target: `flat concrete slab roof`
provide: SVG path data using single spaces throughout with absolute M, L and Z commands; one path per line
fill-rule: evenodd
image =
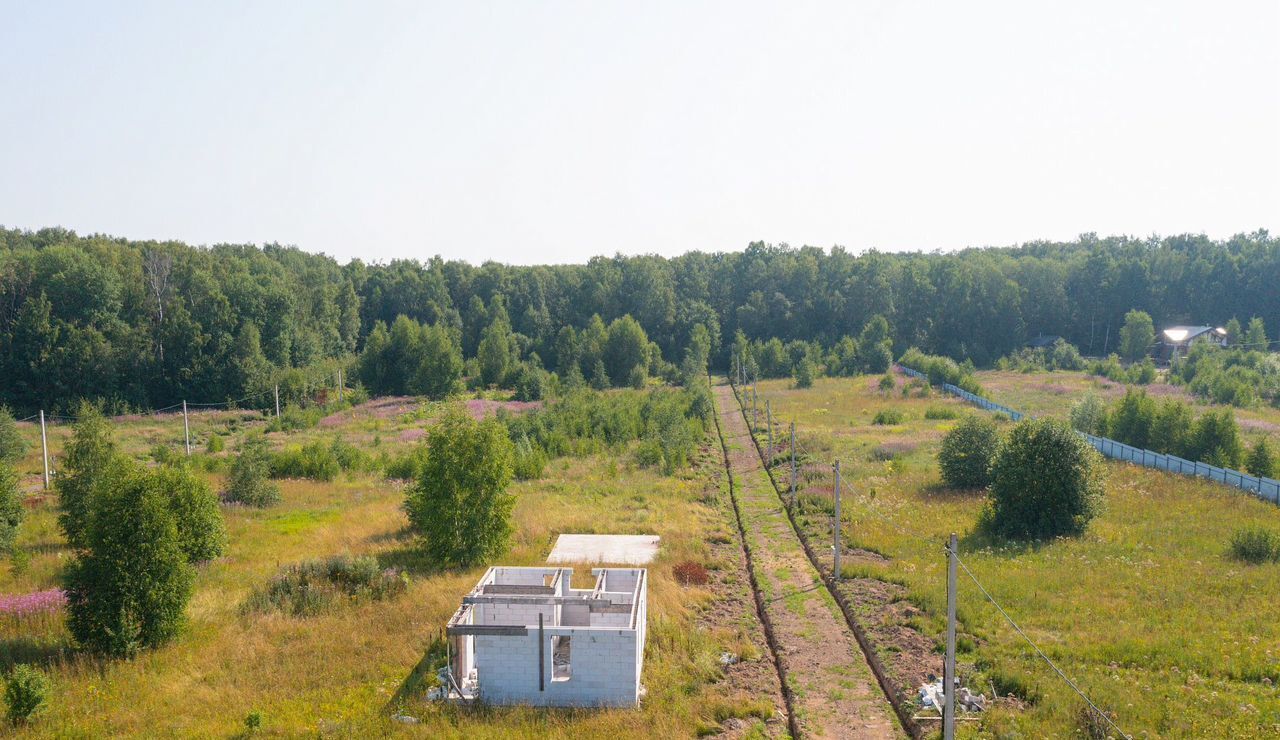
M 657 554 L 660 537 L 655 535 L 617 535 L 561 534 L 546 562 L 556 564 L 589 563 L 613 563 L 633 565 L 645 565 L 652 561 Z

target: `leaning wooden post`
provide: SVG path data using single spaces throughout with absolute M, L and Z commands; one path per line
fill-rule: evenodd
M 836 460 L 834 468 L 834 547 L 833 574 L 834 580 L 839 581 L 841 576 L 841 552 L 842 548 L 841 537 L 841 470 L 840 461 Z
M 191 453 L 189 431 L 189 425 L 187 407 L 187 403 L 184 399 L 183 404 L 184 430 L 184 436 L 186 452 L 186 456 L 190 457 Z
M 793 420 L 790 425 L 790 452 L 791 462 L 790 495 L 790 501 L 794 506 L 796 497 L 797 469 L 795 447 L 795 424 Z
M 955 675 L 957 576 L 957 535 L 953 533 L 949 537 L 948 552 L 947 602 L 947 626 L 944 668 L 944 691 L 943 734 L 944 740 L 954 740 L 955 730 L 955 702 L 956 686 Z
M 773 455 L 773 435 L 772 428 L 771 405 L 771 400 L 766 398 L 766 413 L 768 433 L 768 454 L 766 463 L 766 467 L 771 466 Z
M 50 486 L 49 464 L 48 460 L 47 437 L 44 411 L 41 409 L 40 414 L 41 440 L 42 446 L 43 470 L 44 490 L 48 490 Z

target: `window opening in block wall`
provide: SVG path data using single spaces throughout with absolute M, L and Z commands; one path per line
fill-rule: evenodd
M 553 664 L 552 681 L 568 681 L 571 677 L 571 636 L 552 636 L 552 660 Z

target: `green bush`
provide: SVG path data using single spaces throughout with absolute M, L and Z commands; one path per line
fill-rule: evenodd
M 1130 388 L 1125 395 L 1108 416 L 1108 426 L 1111 437 L 1124 444 L 1145 449 L 1149 448 L 1151 427 L 1154 421 L 1156 407 L 1154 401 L 1146 395 L 1145 391 Z
M 795 387 L 801 389 L 813 387 L 815 371 L 813 363 L 806 357 L 797 362 L 795 368 L 794 377 Z
M 79 418 L 74 428 L 72 440 L 68 443 L 54 485 L 59 497 L 60 509 L 59 522 L 67 540 L 73 549 L 82 549 L 86 544 L 89 521 L 97 486 L 104 476 L 105 471 L 115 453 L 115 444 L 111 437 L 110 426 L 97 406 L 85 402 L 79 406 L 77 414 Z
M 515 441 L 515 451 L 513 461 L 513 469 L 514 477 L 519 480 L 534 480 L 541 477 L 547 462 L 546 454 L 535 444 L 529 440 L 527 436 L 522 436 Z
M 167 466 L 158 468 L 151 473 L 155 481 L 167 498 L 177 526 L 180 546 L 188 562 L 193 564 L 208 561 L 218 557 L 224 552 L 228 539 L 225 523 L 219 508 L 217 496 L 203 479 L 184 466 Z
M 961 412 L 954 407 L 942 405 L 931 405 L 925 411 L 924 418 L 928 420 L 950 420 L 960 418 Z
M 225 449 L 225 441 L 221 434 L 213 434 L 210 437 L 206 445 L 206 452 L 210 454 L 215 454 L 221 452 Z
M 1132 365 L 1129 369 L 1129 378 L 1130 382 L 1140 385 L 1147 385 L 1153 383 L 1156 379 L 1157 375 L 1155 366 L 1153 360 L 1148 357 L 1140 363 Z
M 878 384 L 878 389 L 882 392 L 888 393 L 893 391 L 896 387 L 896 380 L 892 372 L 886 372 L 881 378 Z
M 231 470 L 223 495 L 224 501 L 260 508 L 268 507 L 280 503 L 281 497 L 278 487 L 268 479 L 271 466 L 271 455 L 265 438 L 259 435 L 249 435 L 241 441 L 236 458 Z
M 332 608 L 339 602 L 384 600 L 401 594 L 407 589 L 408 577 L 399 569 L 382 569 L 372 556 L 353 557 L 342 555 L 322 560 L 312 560 L 286 567 L 264 587 L 253 592 L 241 610 L 247 613 L 278 611 L 290 616 L 304 617 L 317 615 Z
M 1162 453 L 1187 458 L 1190 454 L 1190 438 L 1194 423 L 1194 413 L 1189 405 L 1178 399 L 1164 399 L 1157 404 L 1150 426 L 1148 443 L 1151 450 Z
M 45 709 L 51 692 L 51 682 L 45 674 L 33 666 L 25 664 L 17 664 L 5 678 L 5 695 L 7 707 L 7 717 L 11 724 L 16 725 L 27 723 Z
M 991 466 L 1000 440 L 995 422 L 990 418 L 970 414 L 964 417 L 944 436 L 938 456 L 938 460 L 943 480 L 947 486 L 961 489 L 984 488 L 990 483 Z
M 1021 539 L 1042 539 L 1082 533 L 1089 522 L 1100 510 L 1104 495 L 1103 468 L 1099 454 L 1066 424 L 1052 419 L 1028 419 L 1016 424 L 999 447 L 991 467 L 988 500 L 982 516 L 982 525 L 999 536 Z
M 1232 537 L 1230 548 L 1230 554 L 1235 559 L 1253 564 L 1260 564 L 1270 562 L 1280 562 L 1280 534 L 1258 527 L 1250 527 L 1237 530 Z
M 308 443 L 300 447 L 289 447 L 270 456 L 270 478 L 289 478 L 308 479 L 320 481 L 332 481 L 341 470 L 340 466 L 330 447 L 317 440 Z
M 1231 409 L 1222 409 L 1205 413 L 1196 422 L 1189 441 L 1188 452 L 1192 458 L 1221 468 L 1238 469 L 1242 465 L 1244 453 L 1238 427 Z
M 972 367 L 968 362 L 963 366 L 946 357 L 925 354 L 913 346 L 905 352 L 899 362 L 902 365 L 922 373 L 926 376 L 930 384 L 937 385 L 948 383 L 979 396 L 985 396 L 985 393 L 972 374 Z
M 412 480 L 418 477 L 418 472 L 426 457 L 426 446 L 421 444 L 416 444 L 403 453 L 387 459 L 385 463 L 386 478 L 397 480 Z
M 904 412 L 899 409 L 893 408 L 885 408 L 879 410 L 874 416 L 872 422 L 875 425 L 895 425 L 903 423 L 905 416 Z
M 183 550 L 178 527 L 162 478 L 133 463 L 117 458 L 110 463 L 96 491 L 82 554 L 70 564 L 65 575 L 68 626 L 76 641 L 90 651 L 116 657 L 130 657 L 145 648 L 153 648 L 171 640 L 179 632 L 193 587 L 194 574 Z
M 1274 478 L 1276 474 L 1276 468 L 1274 456 L 1266 439 L 1259 439 L 1250 452 L 1246 464 L 1247 471 L 1256 476 Z
M 472 565 L 497 556 L 505 551 L 511 530 L 510 513 L 515 500 L 505 491 L 513 476 L 514 446 L 503 423 L 495 418 L 477 422 L 457 409 L 449 413 L 429 431 L 426 442 L 427 452 L 416 481 L 406 494 L 405 506 L 411 526 L 422 537 L 426 555 L 441 565 Z
M 7 553 L 13 551 L 18 529 L 24 517 L 24 510 L 22 504 L 22 495 L 17 474 L 7 462 L 0 460 L 0 553 Z
M 24 456 L 28 448 L 28 444 L 17 428 L 15 419 L 8 407 L 0 405 L 0 464 L 14 465 Z
M 1070 415 L 1071 426 L 1078 431 L 1097 436 L 1106 436 L 1108 432 L 1108 418 L 1105 404 L 1099 396 L 1093 393 L 1088 393 L 1072 404 Z

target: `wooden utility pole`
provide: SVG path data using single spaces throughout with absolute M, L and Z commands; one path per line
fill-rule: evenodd
M 340 367 L 337 372 L 338 386 L 338 395 L 340 404 L 343 400 L 343 393 L 344 389 L 342 369 Z
M 44 490 L 48 490 L 50 486 L 50 479 L 46 428 L 44 411 L 41 409 L 40 414 L 41 440 L 42 446 L 43 470 Z
M 766 464 L 766 468 L 771 465 L 773 457 L 773 433 L 772 428 L 771 405 L 770 399 L 766 399 L 766 413 L 768 432 L 768 454 Z
M 944 689 L 943 734 L 944 740 L 954 740 L 955 732 L 955 702 L 956 686 L 955 675 L 957 576 L 957 535 L 953 533 L 949 537 L 948 552 L 947 602 L 947 625 L 944 670 Z
M 278 419 L 280 415 L 279 391 L 278 384 L 275 384 L 274 388 L 275 410 L 275 414 Z
M 834 467 L 834 545 L 833 576 L 834 580 L 839 581 L 841 577 L 841 553 L 842 549 L 841 536 L 841 470 L 840 461 L 836 460 Z
M 191 452 L 190 443 L 188 415 L 187 408 L 187 403 L 184 399 L 183 404 L 184 430 L 184 436 L 186 452 L 186 456 L 190 458 Z

